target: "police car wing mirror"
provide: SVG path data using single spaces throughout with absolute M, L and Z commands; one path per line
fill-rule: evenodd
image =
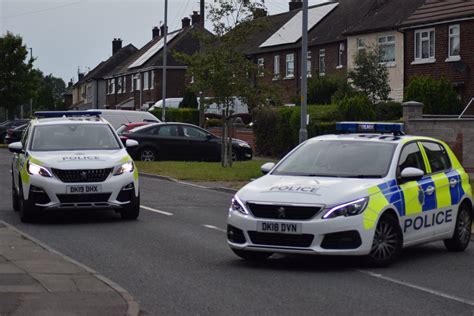
M 127 139 L 125 143 L 125 146 L 128 148 L 138 146 L 139 142 L 138 144 L 138 141 L 130 139 Z
M 275 164 L 276 163 L 268 162 L 261 166 L 261 171 L 264 175 L 267 174 L 274 168 Z
M 8 147 L 9 151 L 13 153 L 23 153 L 23 147 L 21 142 L 15 142 L 8 145 Z
M 401 176 L 402 180 L 407 181 L 413 181 L 421 179 L 424 175 L 425 174 L 423 170 L 416 168 L 410 167 L 406 167 L 408 168 L 403 169 L 401 173 Z

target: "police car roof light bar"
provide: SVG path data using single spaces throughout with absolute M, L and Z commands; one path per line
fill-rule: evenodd
M 35 112 L 35 117 L 40 118 L 48 118 L 67 117 L 90 116 L 99 116 L 103 113 L 100 111 L 39 111 Z
M 393 133 L 394 136 L 404 135 L 404 123 L 387 123 L 381 122 L 383 123 L 373 122 L 336 122 L 336 130 L 344 132 L 363 133 Z

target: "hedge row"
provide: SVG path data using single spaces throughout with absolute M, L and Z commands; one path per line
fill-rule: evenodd
M 199 111 L 196 109 L 187 108 L 175 109 L 166 109 L 166 114 L 165 112 L 167 122 L 180 122 L 193 124 L 198 125 L 199 123 Z M 151 112 L 155 116 L 160 119 L 162 118 L 162 109 L 156 109 Z

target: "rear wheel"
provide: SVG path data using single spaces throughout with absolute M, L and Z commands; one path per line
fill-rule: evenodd
M 37 218 L 37 212 L 38 210 L 33 203 L 29 200 L 25 200 L 24 197 L 23 190 L 21 182 L 20 181 L 19 187 L 19 191 L 18 202 L 20 219 L 21 221 L 26 223 L 35 221 Z
M 444 240 L 445 247 L 450 251 L 455 251 L 459 252 L 465 250 L 469 244 L 471 237 L 472 215 L 472 209 L 466 204 L 462 204 L 459 208 L 456 223 L 455 230 L 452 238 L 450 239 Z
M 138 156 L 139 156 L 140 161 L 150 162 L 151 161 L 155 161 L 157 160 L 157 156 L 156 151 L 151 148 L 148 147 L 141 149 Z
M 390 216 L 383 216 L 379 221 L 377 225 L 371 250 L 367 258 L 368 263 L 373 266 L 382 267 L 387 266 L 397 259 L 401 253 L 403 241 L 403 235 L 397 220 Z
M 138 196 L 133 199 L 131 203 L 120 210 L 120 213 L 123 220 L 134 220 L 138 218 L 140 211 L 140 196 Z
M 270 257 L 273 253 L 265 252 L 250 251 L 237 249 L 231 248 L 234 253 L 241 258 L 250 261 L 263 261 Z

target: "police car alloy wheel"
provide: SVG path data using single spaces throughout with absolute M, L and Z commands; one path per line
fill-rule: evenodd
M 80 112 L 75 110 L 66 112 L 38 112 L 25 131 L 21 142 L 9 144 L 9 150 L 14 153 L 12 165 L 12 200 L 13 208 L 18 208 L 21 220 L 27 222 L 35 220 L 48 210 L 64 211 L 90 209 L 110 209 L 120 213 L 123 219 L 136 219 L 139 215 L 140 204 L 138 172 L 132 159 L 127 152 L 126 147 L 138 146 L 138 142 L 129 139 L 124 146 L 110 124 L 100 116 L 102 112 L 94 111 Z
M 265 258 L 274 253 L 357 256 L 365 256 L 370 264 L 377 266 L 386 266 L 398 258 L 403 247 L 443 240 L 449 250 L 463 251 L 470 242 L 470 226 L 472 222 L 472 195 L 469 177 L 448 145 L 434 138 L 403 135 L 403 124 L 389 123 L 366 123 L 344 122 L 336 124 L 340 130 L 351 133 L 315 137 L 301 144 L 276 164 L 270 163 L 262 166 L 262 171 L 265 175 L 241 188 L 233 198 L 228 213 L 227 239 L 229 247 L 239 256 L 248 260 Z

